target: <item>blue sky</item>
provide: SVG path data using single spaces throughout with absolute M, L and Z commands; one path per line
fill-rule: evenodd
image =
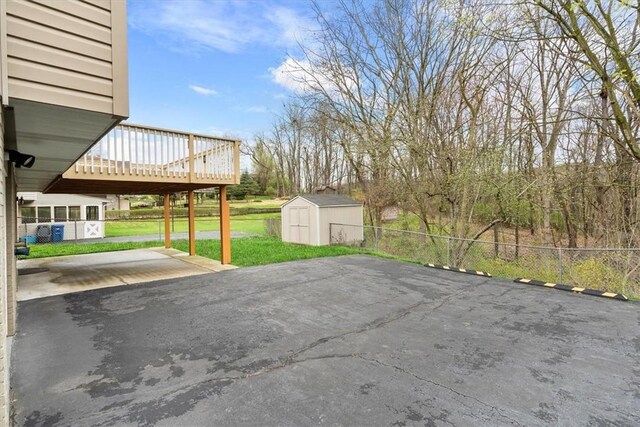
M 128 30 L 130 97 L 130 122 L 140 124 L 215 135 L 239 137 L 249 142 L 255 133 L 268 130 L 287 97 L 299 90 L 299 84 L 287 69 L 289 56 L 300 58 L 298 42 L 308 39 L 315 25 L 314 15 L 309 2 L 284 0 L 273 1 L 249 0 L 224 1 L 220 0 L 128 0 Z

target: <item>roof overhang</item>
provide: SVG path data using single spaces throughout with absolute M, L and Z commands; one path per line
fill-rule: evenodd
M 8 108 L 13 110 L 15 134 L 16 148 L 20 153 L 32 155 L 37 157 L 32 168 L 16 168 L 16 180 L 19 191 L 42 191 L 60 175 L 66 171 L 75 161 L 109 130 L 123 119 L 108 114 L 10 98 Z M 104 195 L 104 190 L 99 192 Z

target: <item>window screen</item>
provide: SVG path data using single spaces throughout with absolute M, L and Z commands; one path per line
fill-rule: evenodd
M 37 220 L 39 223 L 44 222 L 51 222 L 51 207 L 49 206 L 39 206 L 41 207 L 37 207 Z
M 36 222 L 36 211 L 35 207 L 21 207 L 20 210 L 21 216 L 21 220 L 22 224 L 27 224 Z
M 99 210 L 98 206 L 86 206 L 86 220 L 91 221 L 97 221 L 99 218 Z
M 80 220 L 81 217 L 80 212 L 80 206 L 69 206 L 68 209 L 68 214 L 69 220 Z
M 55 206 L 54 209 L 54 221 L 61 222 L 67 221 L 67 207 L 65 206 Z

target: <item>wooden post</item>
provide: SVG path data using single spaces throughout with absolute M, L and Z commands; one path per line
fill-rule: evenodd
M 165 248 L 171 248 L 170 221 L 170 193 L 166 193 L 164 196 L 164 232 Z
M 226 185 L 219 185 L 219 200 L 220 224 L 221 264 L 231 264 L 231 248 L 230 225 L 230 214 L 229 203 L 227 200 L 227 196 Z
M 194 191 L 189 189 L 188 194 L 188 208 L 189 240 L 189 255 L 194 256 L 196 251 L 195 250 L 195 216 L 194 195 Z

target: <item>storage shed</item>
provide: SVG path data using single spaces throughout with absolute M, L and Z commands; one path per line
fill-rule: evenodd
M 327 245 L 331 243 L 355 243 L 363 241 L 363 207 L 361 203 L 344 196 L 331 194 L 316 194 L 314 195 L 300 195 L 290 200 L 281 206 L 282 230 L 282 241 L 287 242 L 304 244 L 316 246 Z M 341 224 L 333 227 L 329 224 Z

